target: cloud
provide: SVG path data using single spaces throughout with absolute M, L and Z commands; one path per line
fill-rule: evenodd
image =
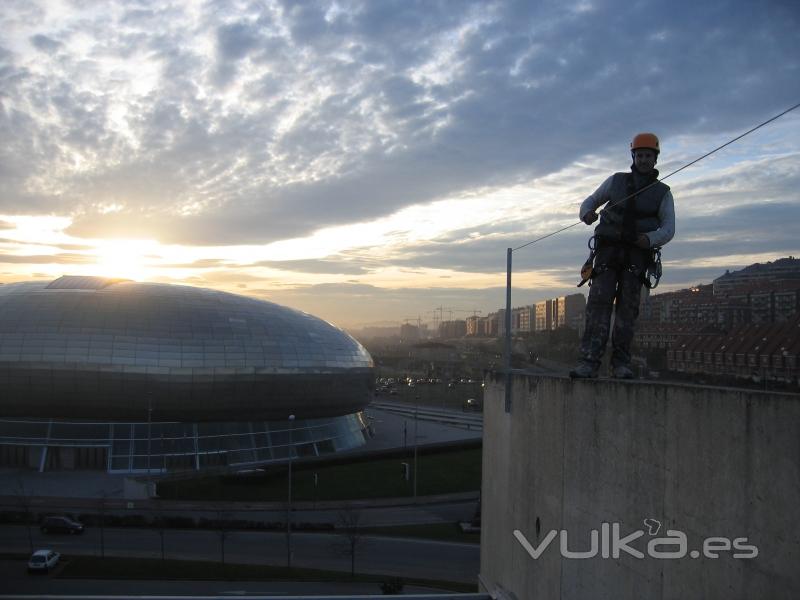
M 160 266 L 166 268 L 193 269 L 205 269 L 221 267 L 233 264 L 229 260 L 217 258 L 205 258 L 189 262 L 183 263 L 168 263 Z
M 36 242 L 27 240 L 23 242 L 17 239 L 4 238 L 0 238 L 0 243 L 18 246 L 43 246 L 51 248 L 58 248 L 59 250 L 80 251 L 89 251 L 96 250 L 95 246 L 83 244 L 57 243 Z M 0 222 L 0 229 L 8 228 L 11 229 L 15 228 L 14 224 L 7 227 L 3 227 L 2 222 Z
M 662 172 L 668 172 L 797 101 L 800 91 L 800 14 L 791 3 L 772 1 L 750 7 L 734 1 L 613 4 L 602 0 L 578 5 L 518 1 L 416 0 L 174 4 L 155 0 L 143 3 L 112 2 L 101 12 L 90 4 L 16 3 L 0 10 L 0 215 L 60 215 L 72 219 L 66 233 L 79 238 L 134 238 L 209 248 L 207 258 L 168 266 L 205 270 L 197 283 L 270 288 L 282 283 L 258 277 L 259 266 L 292 273 L 291 282 L 341 278 L 376 283 L 383 269 L 430 273 L 471 301 L 502 305 L 502 292 L 472 290 L 458 278 L 465 274 L 503 274 L 506 247 L 516 247 L 572 221 L 578 202 L 615 169 L 628 169 L 627 144 L 633 132 L 652 129 L 663 138 Z M 708 276 L 733 256 L 798 253 L 790 231 L 800 178 L 797 142 L 800 118 L 789 115 L 671 180 L 678 214 L 677 238 L 665 248 L 666 280 L 677 282 Z M 376 241 L 346 240 L 336 252 L 322 249 L 318 260 L 272 260 L 268 248 L 249 262 L 219 259 L 218 247 L 266 244 L 345 226 L 394 218 L 407 208 L 427 206 L 468 196 L 488 199 L 469 226 L 445 212 L 438 219 L 454 223 L 427 236 L 405 221 Z M 548 293 L 574 285 L 573 274 L 586 257 L 590 228 L 580 226 L 514 253 L 515 275 L 547 273 Z M 363 294 L 363 313 L 416 306 L 413 294 L 436 306 L 447 302 L 446 291 L 361 289 L 345 283 L 343 288 L 281 289 L 295 301 L 326 306 L 321 293 L 345 300 L 346 294 Z M 517 203 L 494 198 L 495 192 L 528 185 L 534 193 L 516 195 Z M 78 238 L 60 250 L 86 250 Z
M 357 323 L 408 318 L 415 318 L 420 314 L 424 320 L 430 320 L 431 315 L 425 315 L 439 305 L 466 310 L 471 314 L 472 309 L 484 312 L 483 306 L 502 306 L 505 292 L 504 288 L 479 289 L 439 288 L 411 289 L 405 288 L 387 289 L 365 284 L 321 284 L 283 290 L 260 290 L 252 285 L 247 293 L 275 302 L 292 306 L 319 316 L 342 326 L 351 326 Z M 469 313 L 454 313 L 454 318 L 460 318 Z
M 297 260 L 275 261 L 260 261 L 250 266 L 262 266 L 282 270 L 316 274 L 339 274 L 360 275 L 369 273 L 372 269 L 364 264 L 359 264 L 355 261 L 333 260 L 319 259 L 321 260 Z
M 217 49 L 221 60 L 237 60 L 242 58 L 250 52 L 260 46 L 260 35 L 258 29 L 246 23 L 238 22 L 221 26 L 217 30 Z
M 62 47 L 62 43 L 47 36 L 42 34 L 36 34 L 29 39 L 34 47 L 43 52 L 50 54 L 57 51 Z
M 5 115 L 9 155 L 24 156 L 0 203 L 13 209 L 66 210 L 75 217 L 72 233 L 88 236 L 105 231 L 145 233 L 167 242 L 206 244 L 257 243 L 303 235 L 325 226 L 365 220 L 481 186 L 511 183 L 547 174 L 589 154 L 623 151 L 632 130 L 653 129 L 666 137 L 738 130 L 798 97 L 797 12 L 776 2 L 756 10 L 726 2 L 631 5 L 624 11 L 600 1 L 584 12 L 556 4 L 460 2 L 346 2 L 303 5 L 291 3 L 247 13 L 205 5 L 194 13 L 153 3 L 146 9 L 124 11 L 93 21 L 80 13 L 63 25 L 73 35 L 88 35 L 95 45 L 83 56 L 48 32 L 31 32 L 31 43 L 59 54 L 33 71 L 18 53 L 10 68 L 17 76 L 3 82 L 15 111 Z M 110 71 L 105 58 L 130 60 L 153 85 L 137 93 L 136 70 Z M 98 205 L 114 200 L 123 207 L 117 214 L 104 213 Z
M 94 257 L 78 254 L 63 253 L 52 255 L 20 255 L 0 254 L 0 263 L 25 264 L 91 264 L 95 262 Z

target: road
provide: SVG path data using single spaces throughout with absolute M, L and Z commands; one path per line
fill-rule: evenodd
M 342 512 L 348 506 L 356 506 L 361 516 L 361 527 L 378 527 L 415 524 L 453 523 L 472 520 L 477 506 L 477 494 L 454 494 L 443 497 L 440 502 L 430 502 L 430 498 L 423 498 L 416 505 L 409 499 L 405 499 L 406 504 L 385 504 L 380 500 L 355 502 L 298 502 L 293 505 L 292 518 L 294 523 L 338 523 Z M 108 499 L 104 506 L 106 516 L 142 515 L 146 517 L 179 515 L 192 517 L 196 519 L 217 519 L 221 511 L 229 519 L 239 519 L 264 523 L 285 522 L 286 510 L 282 503 L 211 502 L 138 500 L 129 502 L 121 499 Z M 29 508 L 35 516 L 64 513 L 74 515 L 99 513 L 99 503 L 96 499 L 39 497 L 30 499 Z M 21 511 L 20 499 L 13 496 L 0 496 L 0 510 Z
M 480 564 L 479 545 L 365 535 L 360 541 L 356 561 L 356 570 L 360 572 L 475 583 Z M 226 532 L 224 543 L 225 559 L 228 563 L 286 565 L 286 533 L 242 531 Z M 350 571 L 350 558 L 345 552 L 345 539 L 342 535 L 292 532 L 293 566 L 344 571 Z M 222 537 L 218 531 L 164 529 L 164 556 L 169 559 L 221 561 Z M 161 538 L 158 530 L 133 528 L 106 528 L 102 534 L 105 556 L 161 557 Z M 100 556 L 101 551 L 101 531 L 97 528 L 88 528 L 82 536 L 44 535 L 36 528 L 31 528 L 34 548 L 53 548 L 67 557 L 71 554 Z M 14 525 L 0 526 L 0 548 L 6 552 L 29 552 L 28 528 Z
M 325 600 L 330 600 L 332 594 L 336 598 L 359 598 L 367 594 L 381 597 L 380 583 L 342 582 L 225 581 L 137 580 L 87 580 L 58 577 L 59 568 L 47 575 L 28 575 L 24 560 L 0 560 L 0 600 L 29 600 L 33 597 L 50 596 L 81 598 L 92 596 L 162 597 L 166 596 L 231 598 L 238 597 L 282 598 L 301 595 L 310 596 L 324 595 Z M 405 585 L 404 594 L 430 594 L 430 600 L 489 600 L 488 594 L 443 595 L 442 589 Z

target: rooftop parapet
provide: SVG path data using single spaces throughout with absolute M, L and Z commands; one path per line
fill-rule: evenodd
M 800 596 L 800 542 L 797 521 L 800 498 L 800 396 L 730 388 L 614 380 L 573 381 L 566 378 L 518 374 L 512 377 L 511 411 L 505 412 L 505 375 L 489 375 L 485 387 L 482 507 L 481 580 L 487 591 L 506 590 L 518 598 L 787 598 Z

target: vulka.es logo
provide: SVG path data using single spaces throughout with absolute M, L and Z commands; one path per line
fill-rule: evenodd
M 617 559 L 624 553 L 638 559 L 644 559 L 645 553 L 630 544 L 646 535 L 641 529 L 624 536 L 620 535 L 620 523 L 602 523 L 600 530 L 594 529 L 590 531 L 588 550 L 570 550 L 569 537 L 567 530 L 550 530 L 537 546 L 533 546 L 520 530 L 514 530 L 512 534 L 533 559 L 540 558 L 557 536 L 559 538 L 559 549 L 562 557 L 570 559 L 588 559 L 597 557 Z M 721 552 L 732 552 L 733 558 L 748 559 L 758 557 L 758 548 L 748 543 L 747 537 L 739 537 L 732 540 L 726 537 L 710 537 L 703 540 L 702 551 L 688 549 L 688 540 L 686 534 L 678 530 L 667 529 L 665 537 L 653 537 L 646 543 L 646 553 L 649 557 L 657 559 L 678 559 L 686 557 L 697 558 L 701 556 L 711 559 L 719 558 Z M 645 519 L 644 523 L 651 536 L 656 536 L 662 523 L 654 519 Z

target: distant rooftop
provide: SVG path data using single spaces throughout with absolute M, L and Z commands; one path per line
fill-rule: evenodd
M 729 271 L 714 280 L 715 284 L 721 280 L 733 279 L 741 277 L 756 276 L 766 276 L 779 275 L 784 276 L 788 273 L 800 276 L 800 259 L 790 256 L 765 263 L 755 263 L 740 270 L 731 272 Z

